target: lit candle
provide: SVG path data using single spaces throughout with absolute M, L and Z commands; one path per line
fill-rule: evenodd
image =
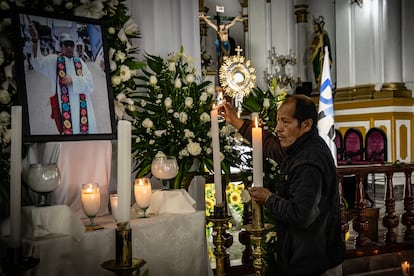
M 255 126 L 252 130 L 252 135 L 253 167 L 253 181 L 254 187 L 263 187 L 263 163 L 262 142 L 262 130 L 263 129 L 258 126 L 258 119 L 256 116 L 255 121 Z
M 213 158 L 213 162 L 214 176 L 216 204 L 223 204 L 222 193 L 221 170 L 220 157 L 220 152 L 219 133 L 218 114 L 218 110 L 214 104 L 210 113 L 211 117 L 211 130 L 212 140 Z
M 410 263 L 407 261 L 405 261 L 401 263 L 401 266 L 402 272 L 404 276 L 408 276 L 410 272 Z
M 117 220 L 118 215 L 118 194 L 110 194 L 110 199 L 111 209 L 112 215 L 115 220 Z
M 139 208 L 145 208 L 149 206 L 150 204 L 152 194 L 152 190 L 150 180 L 149 178 L 139 178 L 135 180 L 134 189 L 134 193 L 136 201 L 137 204 Z
M 129 222 L 131 213 L 131 122 L 124 120 L 120 120 L 118 123 L 118 139 L 117 143 L 118 147 L 117 166 L 117 180 L 118 202 L 118 222 Z
M 19 248 L 21 240 L 21 178 L 22 164 L 21 160 L 22 150 L 22 106 L 12 106 L 11 111 L 11 152 L 10 175 L 10 248 Z
M 99 211 L 100 207 L 100 190 L 98 184 L 94 183 L 90 183 L 86 184 L 83 184 L 82 189 L 81 200 L 84 211 L 87 216 L 96 216 Z

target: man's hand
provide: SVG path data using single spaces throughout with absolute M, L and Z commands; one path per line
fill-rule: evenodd
M 230 103 L 226 102 L 224 102 L 224 103 L 218 106 L 218 114 L 224 117 L 226 121 L 227 122 L 232 125 L 237 129 L 240 129 L 244 122 L 244 120 L 240 119 L 237 115 L 237 111 Z
M 259 187 L 252 187 L 248 189 L 250 195 L 253 200 L 260 204 L 264 204 L 269 196 L 272 195 L 272 191 L 271 193 L 267 188 Z

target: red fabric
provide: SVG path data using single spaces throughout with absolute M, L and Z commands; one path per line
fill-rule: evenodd
M 58 97 L 56 93 L 54 96 L 50 97 L 51 111 L 51 118 L 55 120 L 55 123 L 58 130 L 60 134 L 63 132 L 62 123 L 62 119 L 60 110 L 59 105 Z

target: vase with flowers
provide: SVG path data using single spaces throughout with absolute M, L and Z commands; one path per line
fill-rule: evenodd
M 182 46 L 178 53 L 171 54 L 165 59 L 158 56 L 146 55 L 147 68 L 143 69 L 140 77 L 141 81 L 133 98 L 136 106 L 135 110 L 128 112 L 133 119 L 133 140 L 132 145 L 133 157 L 136 161 L 137 177 L 142 177 L 151 172 L 151 164 L 156 155 L 173 156 L 177 159 L 179 169 L 171 188 L 180 188 L 183 180 L 189 172 L 203 173 L 213 170 L 212 150 L 211 146 L 210 113 L 214 99 L 214 86 L 209 82 L 196 75 L 192 58 L 186 55 Z M 236 166 L 240 163 L 239 152 L 234 149 L 234 141 L 230 134 L 234 131 L 222 121 L 220 126 L 221 154 L 221 166 L 226 174 L 230 175 L 230 166 Z

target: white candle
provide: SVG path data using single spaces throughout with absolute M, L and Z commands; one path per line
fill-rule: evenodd
M 220 157 L 220 150 L 219 135 L 218 112 L 217 108 L 214 105 L 211 111 L 211 130 L 212 140 L 213 158 L 213 162 L 214 176 L 216 204 L 223 204 L 222 193 L 221 170 Z
M 408 276 L 410 273 L 410 263 L 407 261 L 405 261 L 401 263 L 402 274 L 405 276 Z
M 117 216 L 118 210 L 118 195 L 116 194 L 110 194 L 110 196 L 111 212 L 113 217 L 116 221 L 118 218 L 118 214 Z
M 81 200 L 84 211 L 87 216 L 95 216 L 98 214 L 100 207 L 100 190 L 98 185 L 93 183 L 87 183 L 89 184 L 84 184 L 82 188 Z
M 22 162 L 21 158 L 22 152 L 22 106 L 12 106 L 11 111 L 11 152 L 10 175 L 10 245 L 11 248 L 19 248 L 21 240 L 21 180 Z
M 131 122 L 124 120 L 120 120 L 118 123 L 118 138 L 117 145 L 118 143 L 117 170 L 117 180 L 118 202 L 118 222 L 129 222 L 131 213 Z
M 151 185 L 149 178 L 140 178 L 135 180 L 134 189 L 134 193 L 136 201 L 137 204 L 139 208 L 145 208 L 149 206 L 150 204 L 152 194 L 152 190 Z
M 253 161 L 253 181 L 254 187 L 263 187 L 263 163 L 262 142 L 262 128 L 258 127 L 258 120 L 256 116 L 255 122 L 255 126 L 252 130 L 252 139 Z

